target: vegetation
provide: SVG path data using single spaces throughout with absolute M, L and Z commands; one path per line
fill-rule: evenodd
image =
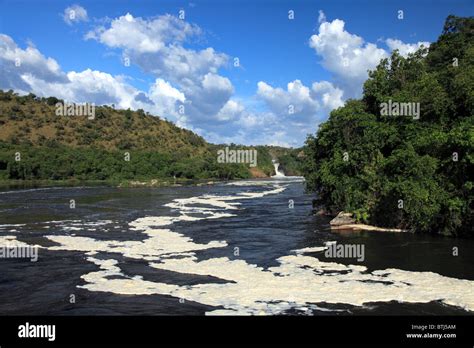
M 299 160 L 295 162 L 297 150 L 265 146 L 247 147 L 230 144 L 231 149 L 254 149 L 258 150 L 257 167 L 253 169 L 247 164 L 230 164 L 217 162 L 217 151 L 227 145 L 216 145 L 207 143 L 203 138 L 190 131 L 177 127 L 172 123 L 159 117 L 150 115 L 142 110 L 117 110 L 108 106 L 95 107 L 95 117 L 92 121 L 85 116 L 58 116 L 55 112 L 55 104 L 63 101 L 53 97 L 39 98 L 32 94 L 20 96 L 11 91 L 6 92 L 0 91 L 0 180 L 107 180 L 111 181 L 165 179 L 173 178 L 184 179 L 226 179 L 249 178 L 257 174 L 264 176 L 273 175 L 272 159 L 281 156 L 283 161 L 287 160 L 290 171 L 298 173 Z
M 406 228 L 414 231 L 455 235 L 474 236 L 473 201 L 474 197 L 474 19 L 449 16 L 446 21 L 442 35 L 429 49 L 423 48 L 405 58 L 394 52 L 390 58 L 382 60 L 374 71 L 369 72 L 369 79 L 365 82 L 362 100 L 350 100 L 342 107 L 331 112 L 329 119 L 320 126 L 316 136 L 309 136 L 306 142 L 304 172 L 307 182 L 307 189 L 318 194 L 316 203 L 333 212 L 343 210 L 353 213 L 358 220 L 380 226 Z M 385 116 L 381 114 L 381 104 L 390 101 L 420 103 L 420 118 L 400 116 Z

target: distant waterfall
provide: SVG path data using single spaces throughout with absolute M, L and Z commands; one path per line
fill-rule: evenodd
M 279 163 L 275 162 L 273 162 L 274 167 L 275 171 L 276 174 L 273 176 L 271 177 L 285 177 L 285 174 L 283 172 L 279 171 Z

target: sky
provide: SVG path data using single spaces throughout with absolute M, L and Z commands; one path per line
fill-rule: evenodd
M 254 145 L 302 146 L 308 134 L 316 133 L 318 125 L 326 120 L 332 109 L 342 106 L 347 99 L 360 97 L 367 72 L 373 69 L 396 48 L 405 56 L 423 45 L 428 47 L 440 34 L 447 15 L 472 16 L 474 7 L 472 0 L 330 0 L 313 1 L 303 0 L 203 0 L 181 1 L 137 0 L 53 1 L 0 0 L 0 89 L 12 89 L 21 94 L 33 93 L 39 96 L 54 96 L 70 102 L 114 105 L 118 108 L 143 109 L 202 135 L 209 142 Z

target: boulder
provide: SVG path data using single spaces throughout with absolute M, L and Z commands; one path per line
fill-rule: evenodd
M 347 225 L 354 224 L 356 223 L 355 219 L 352 218 L 352 214 L 350 213 L 344 212 L 340 212 L 335 218 L 330 221 L 330 225 L 333 226 Z

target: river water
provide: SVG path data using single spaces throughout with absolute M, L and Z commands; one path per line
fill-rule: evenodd
M 0 190 L 0 247 L 38 247 L 38 259 L 35 263 L 26 258 L 0 258 L 0 314 L 7 315 L 256 315 L 288 314 L 293 315 L 331 315 L 474 314 L 474 241 L 468 240 L 401 233 L 361 232 L 345 234 L 330 232 L 327 217 L 314 216 L 311 212 L 311 196 L 304 193 L 304 183 L 298 178 L 276 178 L 269 180 L 253 180 L 209 185 L 156 188 L 73 187 Z M 325 258 L 325 250 L 331 243 L 364 245 L 365 255 L 363 262 L 353 258 Z M 459 254 L 453 257 L 454 246 Z

